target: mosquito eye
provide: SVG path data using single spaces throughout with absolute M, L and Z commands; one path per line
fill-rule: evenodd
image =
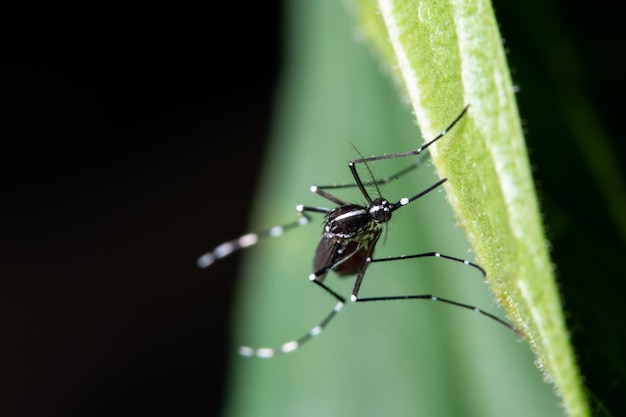
M 389 221 L 391 217 L 391 212 L 387 206 L 378 206 L 369 211 L 372 217 L 376 222 L 380 223 L 384 223 Z
M 388 222 L 391 218 L 391 211 L 389 202 L 383 198 L 378 198 L 373 201 L 372 205 L 370 206 L 369 213 L 374 221 L 378 223 L 384 223 Z

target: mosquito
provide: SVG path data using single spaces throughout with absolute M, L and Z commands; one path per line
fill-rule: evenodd
M 324 283 L 327 273 L 332 270 L 341 277 L 357 275 L 350 298 L 350 302 L 362 302 L 404 300 L 431 300 L 474 311 L 499 323 L 524 338 L 523 334 L 507 322 L 492 314 L 470 305 L 430 294 L 387 296 L 359 298 L 359 291 L 369 264 L 432 257 L 460 263 L 475 269 L 485 277 L 487 272 L 476 263 L 434 251 L 416 254 L 379 258 L 373 258 L 374 249 L 383 231 L 395 211 L 426 195 L 446 182 L 446 178 L 441 179 L 417 194 L 392 202 L 381 196 L 379 186 L 396 179 L 419 166 L 422 158 L 401 171 L 386 178 L 364 182 L 356 169 L 359 164 L 363 164 L 373 179 L 368 163 L 388 159 L 417 156 L 443 137 L 461 120 L 468 110 L 469 104 L 440 134 L 417 149 L 406 152 L 365 158 L 359 154 L 360 158 L 349 162 L 348 167 L 354 179 L 354 184 L 311 186 L 310 191 L 337 205 L 333 208 L 298 205 L 296 209 L 300 217 L 292 223 L 276 226 L 258 233 L 248 233 L 236 239 L 225 242 L 198 258 L 197 263 L 200 268 L 205 268 L 238 250 L 249 247 L 266 238 L 280 236 L 289 230 L 308 224 L 313 219 L 308 213 L 319 213 L 325 216 L 324 228 L 313 259 L 313 273 L 308 276 L 309 280 L 320 287 L 337 301 L 333 308 L 318 325 L 299 338 L 285 343 L 276 348 L 241 346 L 238 351 L 242 356 L 266 358 L 294 351 L 321 332 L 344 307 L 346 299 Z M 327 190 L 357 187 L 366 201 L 365 205 L 349 203 L 331 194 Z M 375 186 L 378 197 L 372 198 L 366 186 Z

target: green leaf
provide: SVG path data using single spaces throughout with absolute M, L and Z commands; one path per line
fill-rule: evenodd
M 386 46 L 381 49 L 382 54 L 396 67 L 408 93 L 422 131 L 431 137 L 445 120 L 442 115 L 448 114 L 447 108 L 457 108 L 464 103 L 472 105 L 461 138 L 438 145 L 436 151 L 430 150 L 439 175 L 449 179 L 446 188 L 448 198 L 478 260 L 488 270 L 488 280 L 497 298 L 517 325 L 526 335 L 546 378 L 554 382 L 563 399 L 564 407 L 571 416 L 587 415 L 588 411 L 568 337 L 544 235 L 512 84 L 495 18 L 489 1 L 428 2 L 396 0 L 379 0 L 381 20 L 388 30 L 388 38 L 393 50 L 393 57 Z M 371 1 L 360 1 L 363 27 L 372 28 Z M 367 31 L 374 44 L 380 45 L 381 30 Z
M 490 6 L 460 6 L 427 2 L 380 2 L 380 6 L 365 1 L 349 5 L 360 24 L 358 34 L 367 36 L 389 64 L 384 67 L 368 47 L 354 39 L 355 25 L 341 5 L 334 1 L 304 2 L 290 1 L 286 13 L 287 30 L 286 65 L 277 100 L 275 127 L 254 213 L 253 230 L 290 222 L 296 218 L 295 205 L 333 206 L 308 190 L 311 184 L 351 183 L 347 162 L 358 157 L 351 144 L 366 156 L 414 150 L 423 143 L 411 112 L 415 112 L 425 140 L 434 137 L 455 118 L 466 104 L 472 105 L 463 120 L 430 151 L 439 176 L 447 177 L 446 194 L 433 192 L 397 211 L 375 254 L 379 257 L 435 251 L 462 258 L 471 258 L 465 238 L 455 222 L 451 206 L 499 300 L 515 323 L 524 330 L 537 356 L 515 334 L 494 321 L 459 308 L 424 301 L 348 304 L 323 333 L 295 352 L 270 359 L 244 358 L 235 355 L 237 344 L 276 347 L 309 331 L 335 306 L 335 300 L 307 280 L 323 219 L 276 239 L 267 240 L 247 251 L 234 336 L 230 391 L 225 416 L 379 416 L 383 415 L 492 416 L 562 415 L 558 399 L 533 363 L 539 357 L 564 396 L 569 382 L 575 392 L 580 386 L 563 326 L 542 231 L 509 77 Z M 432 294 L 470 304 L 501 316 L 488 288 L 474 269 L 440 259 L 421 259 L 371 265 L 364 280 L 360 296 Z M 429 166 L 385 186 L 381 193 L 392 200 L 414 195 L 438 180 Z M 382 178 L 413 162 L 409 157 L 369 164 L 375 178 Z M 326 283 L 348 297 L 354 280 L 329 274 Z M 341 198 L 362 202 L 357 192 L 346 192 Z M 564 404 L 570 415 L 576 415 L 576 402 Z M 560 354 L 565 367 L 552 357 Z M 582 399 L 578 396 L 578 408 L 584 410 Z M 409 97 L 413 109 L 402 100 Z

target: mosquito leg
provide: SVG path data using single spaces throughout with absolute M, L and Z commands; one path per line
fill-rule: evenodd
M 418 155 L 421 153 L 434 143 L 446 135 L 460 120 L 464 116 L 470 106 L 468 104 L 461 112 L 450 124 L 447 128 L 446 128 L 434 138 L 420 147 L 418 149 L 406 152 L 371 157 L 358 159 L 351 162 L 351 164 L 364 163 L 381 160 L 388 159 L 403 157 L 407 156 Z
M 361 298 L 354 301 L 359 302 L 383 301 L 404 300 L 412 299 L 425 300 L 430 300 L 444 303 L 458 307 L 468 309 L 487 317 L 499 323 L 517 334 L 520 338 L 525 339 L 524 334 L 507 322 L 492 314 L 470 305 L 439 297 L 429 294 L 425 294 L 421 295 L 390 296 Z
M 373 259 L 368 257 L 365 262 L 361 272 L 359 274 L 351 300 L 355 302 L 388 301 L 413 299 L 426 300 L 430 300 L 444 303 L 458 307 L 468 309 L 494 320 L 504 326 L 513 331 L 524 340 L 525 337 L 522 332 L 517 329 L 507 322 L 492 314 L 470 305 L 447 299 L 435 296 L 431 294 L 413 295 L 389 296 L 358 298 L 358 293 L 360 285 L 359 277 L 361 280 L 365 270 L 370 263 L 392 261 L 428 257 L 434 257 L 441 258 L 461 263 L 479 270 L 486 277 L 486 271 L 478 265 L 469 261 L 435 252 L 430 252 L 421 254 Z
M 371 263 L 378 262 L 394 261 L 399 260 L 411 259 L 427 257 L 434 257 L 441 258 L 461 263 L 465 265 L 470 266 L 480 271 L 484 277 L 486 273 L 484 269 L 478 265 L 470 261 L 459 258 L 454 257 L 437 252 L 428 252 L 426 253 L 417 254 L 411 255 L 404 255 L 400 256 L 383 258 L 373 259 L 370 260 Z
M 353 301 L 363 301 L 366 299 L 358 299 L 358 293 L 367 268 L 371 263 L 393 261 L 429 257 L 434 257 L 441 258 L 461 263 L 479 270 L 483 276 L 487 276 L 484 269 L 478 265 L 469 261 L 439 253 L 440 252 L 431 252 L 412 255 L 405 255 L 393 257 L 379 258 L 375 259 L 371 258 L 373 250 L 373 245 L 372 248 L 368 253 L 368 255 L 357 276 L 353 290 L 351 300 Z
M 328 324 L 342 309 L 345 303 L 345 299 L 343 297 L 320 281 L 313 279 L 312 281 L 334 297 L 338 301 L 333 308 L 322 321 L 308 332 L 299 338 L 285 343 L 277 348 L 255 348 L 248 346 L 241 346 L 239 349 L 239 353 L 243 356 L 251 357 L 254 356 L 261 358 L 270 358 L 277 355 L 291 352 L 297 349 L 308 341 L 321 333 Z
M 348 203 L 324 191 L 323 187 L 319 187 L 314 185 L 310 187 L 311 192 L 313 192 L 330 201 L 331 201 L 340 206 L 344 206 L 348 204 Z
M 295 221 L 285 225 L 278 225 L 260 232 L 254 233 L 248 233 L 237 238 L 220 244 L 211 251 L 204 254 L 197 259 L 197 266 L 203 269 L 208 267 L 213 264 L 216 260 L 221 259 L 237 251 L 251 246 L 263 239 L 277 237 L 292 229 L 308 224 L 311 218 L 306 212 L 329 213 L 330 209 L 318 207 L 314 207 L 299 205 L 295 208 L 301 216 Z
M 424 164 L 427 155 L 422 155 L 419 159 L 410 165 L 399 171 L 393 174 L 386 177 L 361 183 L 365 186 L 374 186 L 383 185 L 398 179 L 404 175 L 418 168 Z M 332 185 L 316 186 L 320 189 L 328 190 L 331 189 L 339 189 L 354 188 L 358 186 L 356 183 L 350 183 L 348 184 L 336 184 Z

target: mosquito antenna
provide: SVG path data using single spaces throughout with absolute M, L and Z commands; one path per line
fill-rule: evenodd
M 365 184 L 374 186 L 376 190 L 377 197 L 382 197 L 378 182 L 376 181 L 374 176 L 371 170 L 369 165 L 365 161 L 364 165 L 369 175 L 370 181 L 366 183 L 362 182 L 359 177 L 357 185 L 366 198 L 367 202 L 371 205 L 372 201 L 369 195 L 365 189 Z M 360 159 L 364 159 L 364 157 L 357 147 L 353 144 L 351 144 L 357 154 L 359 155 Z

